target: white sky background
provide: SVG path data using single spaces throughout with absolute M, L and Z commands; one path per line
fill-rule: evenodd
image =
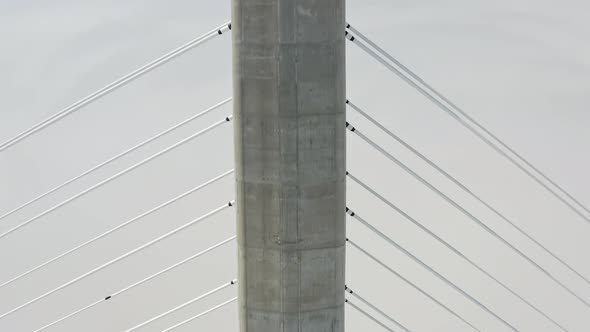
M 408 2 L 381 0 L 348 0 L 348 19 L 354 24 L 534 162 L 586 204 L 590 204 L 589 158 L 590 126 L 590 36 L 589 5 L 584 1 L 469 1 L 465 0 Z M 4 141 L 55 112 L 177 46 L 230 19 L 229 1 L 5 1 L 0 2 L 0 141 Z M 210 42 L 8 150 L 0 153 L 0 214 L 230 95 L 231 91 L 231 38 L 228 34 Z M 353 45 L 348 46 L 348 97 L 458 178 L 584 274 L 590 277 L 590 225 L 580 218 Z M 0 283 L 146 210 L 233 167 L 232 126 L 226 126 L 82 198 L 0 241 Z M 590 310 L 357 138 L 348 135 L 349 170 L 367 182 L 574 332 L 590 330 Z M 234 213 L 229 211 L 1 321 L 0 332 L 31 331 L 70 312 L 145 277 L 234 234 Z M 200 192 L 0 291 L 0 312 L 5 312 L 234 198 L 231 178 Z M 49 331 L 122 331 L 236 277 L 236 253 L 232 244 L 64 323 Z M 559 331 L 554 326 L 351 182 L 348 201 L 352 208 L 523 331 Z M 349 247 L 347 279 L 350 286 L 415 331 L 469 331 L 469 328 Z M 590 286 L 581 281 L 492 214 L 351 112 L 348 119 L 450 195 L 590 301 Z M 351 220 L 347 234 L 485 331 L 506 331 L 505 327 Z M 88 177 L 0 223 L 1 232 L 229 114 L 228 106 Z M 237 310 L 234 304 L 177 331 L 237 331 Z M 150 325 L 141 331 L 159 331 L 235 295 L 233 288 Z M 379 327 L 347 308 L 347 331 L 379 331 Z

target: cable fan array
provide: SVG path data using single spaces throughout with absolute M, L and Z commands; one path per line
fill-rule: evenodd
M 490 147 L 546 190 L 585 221 L 590 221 L 586 212 L 590 212 L 582 203 L 536 167 L 480 123 L 435 89 L 412 71 L 357 29 L 347 24 L 345 36 L 348 40 L 396 75 Z M 516 245 L 509 241 L 463 206 L 442 191 L 352 124 L 346 122 L 346 128 L 355 136 L 399 167 L 399 168 L 442 199 L 470 220 L 482 230 L 512 251 L 540 273 L 574 298 L 588 310 L 590 305 L 585 298 L 528 255 Z M 577 269 L 526 231 L 515 221 L 510 219 L 467 186 L 378 121 L 357 105 L 347 100 L 347 106 L 367 120 L 386 135 L 394 140 L 452 183 L 458 188 L 481 204 L 515 230 L 583 281 L 586 285 L 590 285 L 589 279 Z M 357 177 L 347 171 L 348 178 L 382 202 L 437 242 L 480 272 L 544 318 L 549 323 L 561 331 L 568 331 L 567 322 L 559 322 L 531 300 L 526 298 L 499 278 L 494 271 L 488 271 L 470 257 L 445 240 Z M 402 246 L 397 242 L 352 210 L 347 208 L 347 214 L 377 236 L 408 257 L 436 278 L 442 281 L 455 291 L 487 313 L 509 330 L 520 331 L 516 322 L 510 322 L 484 303 L 470 294 Z M 404 281 L 472 329 L 480 331 L 473 323 L 428 293 L 363 247 L 349 238 L 347 243 L 365 256 Z M 401 330 L 409 330 L 381 310 L 369 303 L 362 302 L 370 309 L 377 313 Z M 373 316 L 368 316 L 390 332 L 392 329 Z
M 232 24 L 226 23 L 218 27 L 128 74 L 55 114 L 0 145 L 0 153 L 42 130 L 47 128 L 87 105 L 121 88 L 142 76 L 202 44 L 230 30 Z M 0 232 L 0 241 L 26 227 L 33 227 L 34 223 L 100 188 L 105 186 L 155 160 L 211 132 L 232 120 L 232 114 L 222 117 L 217 121 L 138 162 L 77 193 L 36 215 Z M 233 207 L 236 202 L 230 201 L 162 235 L 156 237 L 129 251 L 101 264 L 90 270 L 7 311 L 0 314 L 0 321 L 45 299 L 49 300 L 52 296 L 104 270 L 201 223 L 220 213 Z M 17 274 L 8 280 L 0 281 L 0 290 L 25 278 L 93 244 L 106 239 L 115 233 L 208 187 L 217 183 L 233 174 L 232 168 L 184 192 L 179 194 L 136 216 L 120 223 L 115 227 L 80 243 L 72 248 L 25 271 Z M 218 103 L 135 145 L 96 165 L 43 193 L 0 215 L 0 222 L 6 222 L 8 218 L 93 173 L 169 134 L 174 132 L 230 103 L 233 98 L 226 98 Z M 34 332 L 45 331 L 63 324 L 68 320 L 97 307 L 108 303 L 134 289 L 144 287 L 154 280 L 197 260 L 232 242 L 236 239 L 235 235 L 187 257 L 159 271 L 107 295 L 94 299 L 87 304 L 52 321 L 38 328 Z M 225 290 L 237 284 L 237 280 L 234 279 L 196 297 L 191 300 L 130 328 L 125 331 L 136 331 L 162 318 Z M 171 331 L 209 314 L 234 301 L 230 300 L 189 319 L 168 328 L 164 331 Z
M 581 218 L 590 223 L 589 209 L 577 199 L 497 136 L 354 27 L 346 25 L 346 38 L 412 87 L 474 135 L 533 180 Z M 391 153 L 351 123 L 345 123 L 346 129 L 419 183 L 459 212 L 473 224 L 537 271 L 540 276 L 552 282 L 588 309 L 590 304 L 586 299 L 542 263 L 538 262 L 519 245 L 508 240 L 491 226 Z M 515 299 L 536 312 L 545 322 L 562 331 L 569 331 L 567 322 L 560 322 L 533 300 L 528 298 L 500 277 L 497 272 L 487 269 L 468 253 L 462 251 L 429 228 L 420 220 L 352 173 L 346 172 L 350 181 L 387 206 L 398 215 L 507 292 Z M 90 104 L 194 48 L 230 30 L 232 25 L 228 22 L 216 28 L 126 75 L 27 129 L 0 145 L 0 153 Z M 525 230 L 518 221 L 513 220 L 484 199 L 471 188 L 410 144 L 349 99 L 345 104 L 448 180 L 553 259 L 578 277 L 586 285 L 590 286 L 590 280 L 577 268 Z M 522 331 L 520 324 L 504 317 L 484 299 L 479 299 L 442 272 L 431 266 L 392 237 L 349 207 L 345 210 L 347 215 L 389 246 L 406 256 L 431 276 L 445 284 L 457 294 L 511 331 Z M 50 215 L 75 201 L 202 136 L 231 121 L 233 115 L 227 115 L 197 132 L 77 193 L 36 215 L 0 232 L 0 241 Z M 234 170 L 230 169 L 131 218 L 75 246 L 4 281 L 0 280 L 0 291 L 49 266 L 167 207 L 232 175 Z M 7 317 L 50 297 L 114 265 L 233 207 L 234 201 L 221 200 L 222 204 L 206 213 L 78 276 L 1 314 L 0 323 Z M 231 102 L 232 98 L 227 98 L 206 109 L 94 166 L 62 183 L 1 214 L 0 222 L 4 222 L 10 217 L 108 165 L 210 113 Z M 34 332 L 44 331 L 58 326 L 68 320 L 108 302 L 122 295 L 218 249 L 234 241 L 237 236 L 232 236 L 118 290 L 91 300 L 87 304 L 37 328 Z M 482 331 L 475 321 L 454 308 L 447 298 L 441 299 L 426 290 L 401 271 L 380 259 L 367 247 L 348 237 L 347 244 L 368 259 L 408 285 L 470 330 Z M 387 331 L 416 331 L 409 321 L 404 321 L 404 317 L 396 317 L 347 286 L 344 290 L 346 305 Z M 138 323 L 122 332 L 137 331 L 157 321 L 236 285 L 238 280 L 233 279 L 147 320 Z M 235 302 L 238 298 L 233 297 L 161 331 L 175 330 Z

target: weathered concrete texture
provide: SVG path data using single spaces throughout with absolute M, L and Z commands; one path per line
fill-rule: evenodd
M 239 257 L 240 332 L 344 332 L 345 218 L 345 47 L 344 39 L 345 19 L 344 0 L 233 0 L 234 80 L 234 99 Z

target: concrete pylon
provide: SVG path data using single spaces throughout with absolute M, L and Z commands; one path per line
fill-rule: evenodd
M 344 332 L 345 244 L 345 150 L 345 0 L 232 0 L 236 186 L 239 263 L 240 332 Z

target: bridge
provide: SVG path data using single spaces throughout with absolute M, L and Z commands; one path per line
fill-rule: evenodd
M 561 229 L 564 223 L 574 223 L 583 233 L 567 234 L 572 240 L 586 232 L 590 216 L 587 206 L 490 128 L 403 62 L 361 26 L 345 19 L 342 0 L 327 6 L 312 2 L 282 13 L 271 3 L 235 1 L 233 18 L 128 73 L 0 143 L 0 154 L 26 163 L 26 150 L 15 156 L 12 152 L 46 135 L 47 153 L 64 148 L 47 142 L 50 137 L 75 116 L 84 113 L 104 118 L 103 103 L 179 61 L 187 66 L 212 44 L 233 41 L 234 88 L 195 111 L 193 106 L 184 119 L 174 113 L 167 125 L 142 131 L 142 117 L 127 131 L 136 143 L 115 147 L 116 152 L 66 176 L 60 181 L 13 205 L 3 204 L 0 213 L 0 241 L 6 262 L 0 283 L 1 300 L 0 329 L 14 331 L 62 331 L 104 308 L 115 308 L 101 320 L 123 320 L 123 331 L 164 331 L 198 329 L 203 319 L 239 322 L 240 331 L 343 331 L 349 315 L 371 330 L 396 331 L 427 331 L 425 320 L 438 320 L 444 330 L 509 331 L 553 330 L 581 331 L 588 326 L 588 266 L 573 263 L 564 250 L 535 230 L 534 223 L 505 208 L 497 198 L 474 185 L 472 179 L 493 177 L 495 168 L 474 169 L 468 176 L 449 167 L 406 137 L 394 88 L 380 111 L 361 101 L 384 87 L 370 87 L 360 93 L 345 90 L 344 49 L 362 59 L 362 65 L 394 78 L 403 89 L 426 105 L 417 119 L 435 119 L 450 126 L 504 167 L 512 167 L 518 179 L 536 187 L 536 195 L 514 195 L 518 206 L 530 206 L 528 200 L 540 197 L 538 204 L 555 204 L 562 212 L 550 227 Z M 138 195 L 108 202 L 108 189 L 116 184 L 155 192 L 173 177 L 182 179 L 183 190 L 147 198 L 149 209 Z M 147 312 L 139 302 L 133 314 L 117 300 L 139 293 L 146 294 L 145 302 L 156 303 L 170 296 Z M 90 208 L 97 211 L 96 218 L 73 218 L 69 211 Z M 438 136 L 442 149 L 458 148 L 445 141 L 455 137 Z M 154 167 L 165 160 L 173 165 L 165 174 Z M 167 112 L 179 106 L 167 99 L 159 105 Z M 35 251 L 34 260 L 20 260 L 20 252 Z M 113 272 L 124 263 L 131 271 L 124 275 Z M 47 243 L 58 243 L 58 250 L 43 251 Z M 492 288 L 493 297 L 474 285 Z M 183 275 L 182 284 L 176 284 L 176 275 Z M 566 303 L 567 313 L 560 311 L 560 303 Z

